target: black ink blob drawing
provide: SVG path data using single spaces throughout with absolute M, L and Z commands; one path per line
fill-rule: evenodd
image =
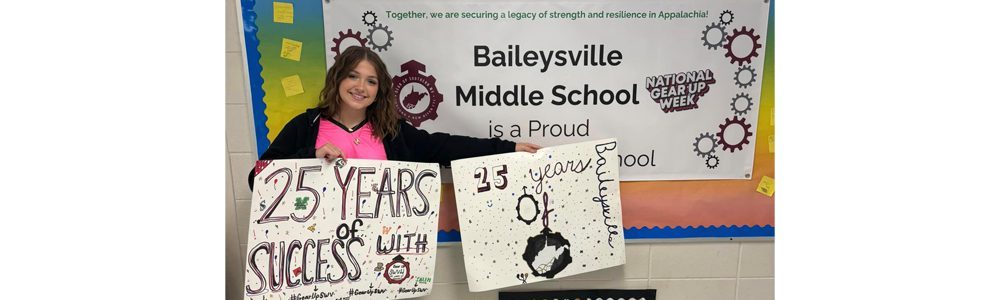
M 567 267 L 572 261 L 570 254 L 570 243 L 558 232 L 552 232 L 548 226 L 548 214 L 554 210 L 548 209 L 548 198 L 547 193 L 543 193 L 543 202 L 542 219 L 544 228 L 540 234 L 528 239 L 524 254 L 522 256 L 532 270 L 532 275 L 539 277 L 553 278 L 558 273 Z

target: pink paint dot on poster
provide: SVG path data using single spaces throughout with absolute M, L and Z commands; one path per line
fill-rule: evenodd
M 301 267 L 297 267 L 297 268 L 293 270 L 294 275 L 297 276 L 301 273 Z

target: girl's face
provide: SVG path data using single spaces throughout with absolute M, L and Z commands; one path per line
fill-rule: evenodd
M 341 109 L 353 111 L 363 111 L 374 102 L 377 95 L 378 87 L 378 79 L 376 71 L 373 65 L 366 60 L 362 60 L 339 84 L 339 89 L 338 94 L 341 100 Z

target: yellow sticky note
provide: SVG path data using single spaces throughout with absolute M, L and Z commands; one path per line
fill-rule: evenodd
M 770 111 L 771 115 L 770 121 L 770 125 L 773 126 L 775 125 L 775 111 L 774 107 L 771 107 Z
M 273 21 L 276 23 L 283 23 L 292 24 L 294 20 L 294 8 L 292 3 L 278 2 L 273 2 L 273 9 L 274 12 L 273 17 Z
M 769 197 L 773 196 L 775 183 L 773 178 L 767 176 L 763 176 L 756 190 L 760 193 L 768 196 Z
M 770 135 L 768 139 L 769 145 L 769 153 L 774 153 L 774 135 Z
M 284 90 L 286 97 L 290 97 L 296 95 L 304 93 L 304 90 L 301 81 L 300 77 L 297 75 L 293 75 L 281 79 L 282 86 Z
M 297 41 L 283 38 L 281 50 L 280 57 L 296 61 L 300 61 L 302 46 L 302 42 Z

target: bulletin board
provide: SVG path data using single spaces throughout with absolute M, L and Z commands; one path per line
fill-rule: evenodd
M 756 125 L 747 150 L 752 151 L 752 170 L 745 179 L 705 180 L 622 181 L 620 186 L 625 239 L 635 241 L 647 239 L 774 237 L 774 5 L 772 0 L 769 5 L 762 70 L 757 71 L 756 79 L 761 94 L 754 96 Z M 239 15 L 242 26 L 242 43 L 256 150 L 258 154 L 266 150 L 270 142 L 291 118 L 316 105 L 328 65 L 329 43 L 324 27 L 324 0 L 300 0 L 264 1 L 242 0 Z M 445 182 L 442 186 L 438 241 L 445 242 L 461 241 L 453 185 Z M 719 80 L 733 81 L 731 73 L 728 77 L 719 74 Z M 389 68 L 391 73 L 400 71 L 397 65 Z M 719 12 L 712 11 L 712 20 Z

